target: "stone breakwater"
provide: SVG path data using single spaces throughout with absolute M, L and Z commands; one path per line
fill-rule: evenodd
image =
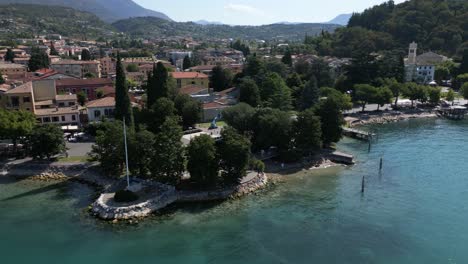
M 436 113 L 428 112 L 417 112 L 419 113 L 396 114 L 387 114 L 371 116 L 358 116 L 346 118 L 345 119 L 351 128 L 352 127 L 369 124 L 384 124 L 397 122 L 411 119 L 424 118 L 428 118 L 437 117 Z
M 142 201 L 138 201 L 132 204 L 115 204 L 113 200 L 113 193 L 104 193 L 91 205 L 91 212 L 96 216 L 105 220 L 127 220 L 145 217 L 156 211 L 176 202 L 196 202 L 222 200 L 234 197 L 239 197 L 257 190 L 266 185 L 268 180 L 266 174 L 259 174 L 248 181 L 242 183 L 237 186 L 220 190 L 203 192 L 183 191 L 177 191 L 174 187 L 160 184 L 159 189 L 155 197 Z

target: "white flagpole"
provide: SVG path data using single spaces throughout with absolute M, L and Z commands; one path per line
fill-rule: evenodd
M 124 142 L 125 148 L 126 166 L 126 172 L 127 184 L 127 188 L 131 187 L 130 186 L 129 172 L 128 163 L 128 156 L 127 145 L 126 128 L 125 121 L 125 117 L 123 118 L 124 134 Z

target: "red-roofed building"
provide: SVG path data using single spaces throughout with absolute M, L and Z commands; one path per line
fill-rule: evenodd
M 76 94 L 83 91 L 87 96 L 88 100 L 92 101 L 97 99 L 97 91 L 105 87 L 112 87 L 115 85 L 111 79 L 95 78 L 91 79 L 66 79 L 56 80 L 56 85 L 57 93 L 67 93 Z
M 209 87 L 209 79 L 208 75 L 202 73 L 196 72 L 171 72 L 172 77 L 176 80 L 177 84 L 177 88 L 181 88 L 187 86 L 196 86 L 203 87 L 208 89 Z

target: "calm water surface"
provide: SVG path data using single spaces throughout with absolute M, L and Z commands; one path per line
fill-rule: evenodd
M 257 194 L 236 201 L 177 209 L 164 216 L 155 216 L 136 226 L 112 226 L 89 217 L 84 210 L 91 200 L 93 192 L 73 185 L 52 185 L 32 183 L 25 181 L 16 182 L 6 178 L 0 178 L 0 263 L 259 263 L 468 263 L 468 122 L 453 122 L 442 120 L 414 120 L 406 122 L 375 127 L 380 135 L 378 143 L 373 146 L 371 153 L 367 153 L 367 145 L 347 138 L 340 143 L 340 149 L 357 155 L 358 164 L 351 168 L 336 168 L 318 172 L 289 176 L 281 183 Z M 367 178 L 367 192 L 361 196 L 360 189 L 362 175 Z M 382 174 L 378 173 L 379 159 L 384 156 L 384 168 Z

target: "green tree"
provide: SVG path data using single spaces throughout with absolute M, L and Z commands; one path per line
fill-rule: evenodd
M 351 96 L 347 94 L 340 92 L 340 91 L 333 88 L 327 87 L 324 87 L 320 88 L 320 93 L 321 97 L 328 98 L 332 97 L 334 101 L 336 101 L 341 111 L 348 110 L 352 109 L 353 105 Z
M 59 54 L 54 45 L 52 41 L 50 44 L 50 55 L 55 56 L 59 56 Z
M 292 102 L 291 91 L 286 85 L 283 79 L 276 73 L 270 73 L 267 77 L 263 82 L 260 91 L 261 99 L 265 106 L 282 110 L 287 111 L 292 109 Z
M 0 138 L 12 139 L 16 151 L 18 139 L 24 138 L 30 134 L 35 126 L 36 122 L 36 118 L 31 112 L 25 111 L 9 111 L 0 109 Z
M 318 103 L 320 95 L 320 91 L 317 85 L 317 80 L 313 76 L 305 85 L 303 90 L 301 94 L 300 101 L 301 110 L 304 110 L 309 108 L 313 106 L 317 103 Z
M 458 71 L 459 74 L 468 74 L 468 48 L 465 48 L 463 52 L 461 64 L 460 65 Z
M 251 144 L 249 140 L 244 136 L 238 133 L 234 128 L 229 127 L 222 130 L 222 140 L 218 147 L 218 156 L 221 160 L 220 165 L 222 172 L 223 182 L 226 184 L 238 184 L 246 174 L 246 171 L 248 166 L 250 154 L 250 148 Z
M 90 155 L 91 159 L 99 162 L 102 169 L 105 174 L 117 178 L 121 177 L 124 168 L 125 160 L 124 145 L 123 126 L 122 121 L 116 120 L 111 122 L 107 121 L 102 123 L 100 127 L 97 131 L 96 141 L 92 148 Z
M 353 100 L 362 106 L 362 111 L 364 112 L 367 104 L 370 103 L 374 102 L 374 100 L 378 92 L 378 89 L 368 84 L 357 84 L 354 86 L 354 90 L 355 88 Z
M 152 175 L 159 181 L 175 185 L 179 182 L 185 169 L 185 162 L 184 149 L 181 140 L 183 134 L 182 129 L 179 125 L 177 117 L 168 117 L 161 126 L 160 131 L 155 137 L 154 145 L 154 152 L 152 157 L 152 161 L 150 166 Z
M 92 58 L 90 51 L 87 49 L 83 49 L 81 53 L 81 60 L 85 61 L 89 61 L 93 59 Z
M 125 73 L 121 61 L 120 54 L 117 55 L 116 73 L 115 92 L 116 92 L 115 99 L 116 103 L 115 104 L 115 110 L 114 115 L 117 120 L 122 120 L 124 117 L 127 124 L 130 125 L 132 120 L 131 113 L 131 104 L 130 99 L 128 94 L 128 90 Z
M 135 133 L 131 130 L 127 131 L 127 136 L 129 159 L 129 169 L 132 175 L 139 177 L 145 178 L 149 176 L 151 166 L 155 163 L 154 156 L 155 149 L 154 146 L 155 142 L 155 138 L 154 134 L 144 129 L 139 129 L 141 130 Z
M 412 104 L 412 107 L 414 107 L 414 102 L 417 100 L 423 102 L 427 101 L 427 90 L 425 86 L 419 85 L 415 83 L 407 83 L 403 95 L 407 97 L 411 100 Z
M 320 118 L 315 115 L 315 111 L 311 108 L 298 114 L 297 120 L 294 123 L 295 143 L 297 147 L 301 150 L 303 154 L 309 154 L 312 152 L 320 149 L 322 145 L 322 134 Z
M 341 139 L 342 135 L 342 127 L 344 123 L 341 106 L 341 100 L 343 99 L 333 95 L 329 95 L 326 100 L 321 101 L 315 109 L 316 115 L 320 117 L 322 134 L 322 141 L 325 146 L 330 146 L 332 143 L 337 142 Z
M 385 86 L 377 89 L 377 92 L 373 101 L 375 103 L 378 105 L 377 111 L 386 104 L 388 104 L 392 102 L 393 94 L 391 90 L 387 87 Z
M 187 154 L 188 158 L 187 169 L 189 171 L 191 178 L 191 182 L 196 186 L 201 189 L 208 189 L 217 185 L 218 175 L 219 166 L 215 144 L 215 141 L 208 135 L 200 135 L 192 140 L 187 148 Z
M 128 64 L 126 68 L 126 71 L 129 72 L 138 72 L 139 70 L 139 69 L 138 65 L 134 64 Z
M 277 109 L 267 108 L 257 110 L 253 118 L 253 128 L 254 126 L 253 140 L 254 148 L 258 150 L 265 149 L 275 146 L 279 148 L 279 150 L 283 151 L 287 150 L 292 138 L 292 122 L 291 115 L 287 112 L 281 111 Z
M 46 158 L 50 159 L 51 157 L 63 152 L 66 149 L 65 144 L 63 133 L 59 126 L 54 125 L 50 124 L 46 124 L 42 125 L 39 125 L 32 130 L 30 137 L 30 141 L 31 153 L 32 157 L 42 159 Z
M 188 55 L 184 57 L 183 64 L 183 70 L 186 70 L 192 67 L 192 61 Z
M 453 89 L 449 89 L 449 90 L 446 95 L 445 97 L 447 101 L 451 102 L 452 104 L 453 105 L 454 105 L 455 97 L 455 91 L 454 93 Z
M 224 109 L 222 113 L 223 118 L 228 125 L 243 133 L 253 130 L 253 118 L 255 114 L 255 109 L 251 106 L 245 103 L 240 103 L 236 105 L 225 109 Z
M 0 70 L 0 84 L 4 84 L 5 82 L 5 80 L 4 80 L 2 72 Z
M 462 95 L 464 99 L 468 99 L 468 83 L 467 83 L 463 84 L 463 85 L 460 90 L 460 94 Z
M 48 55 L 43 51 L 36 47 L 33 47 L 31 51 L 31 56 L 29 60 L 28 65 L 29 70 L 34 72 L 35 71 L 40 70 L 38 69 L 49 68 L 50 63 Z
M 260 96 L 260 92 L 258 87 L 254 80 L 250 78 L 243 78 L 240 82 L 238 86 L 238 87 L 240 91 L 239 101 L 242 102 L 246 103 L 252 106 L 253 107 L 257 107 L 261 102 Z
M 220 66 L 215 66 L 212 71 L 211 77 L 210 78 L 210 82 L 215 91 L 221 91 L 231 87 L 231 83 L 232 85 L 233 76 L 232 72 L 228 69 L 224 69 Z
M 290 49 L 287 49 L 281 61 L 285 64 L 289 66 L 292 66 L 292 55 Z
M 178 115 L 182 117 L 182 124 L 184 128 L 194 127 L 195 124 L 201 120 L 203 108 L 200 102 L 186 94 L 178 94 L 174 100 L 174 105 L 177 110 Z
M 96 78 L 96 75 L 92 73 L 88 72 L 86 73 L 85 73 L 83 77 L 88 79 L 91 78 Z
M 265 70 L 265 66 L 262 60 L 260 59 L 255 55 L 255 54 L 247 58 L 247 62 L 244 68 L 243 72 L 245 76 L 249 76 L 253 78 L 261 72 Z
M 434 77 L 437 83 L 442 84 L 440 83 L 444 80 L 448 80 L 450 75 L 450 71 L 448 67 L 441 65 L 437 65 L 439 66 L 436 66 Z
M 87 100 L 87 96 L 83 91 L 79 91 L 81 92 L 77 93 L 77 99 L 78 103 L 82 106 L 84 106 Z
M 8 48 L 4 58 L 5 61 L 8 61 L 13 63 L 15 58 L 15 55 L 11 48 Z
M 155 134 L 160 132 L 161 127 L 167 118 L 171 118 L 176 116 L 177 110 L 175 107 L 173 102 L 167 98 L 159 98 L 153 105 L 150 111 L 149 116 L 147 122 L 149 130 Z
M 151 87 L 148 87 L 147 94 L 148 92 L 148 107 L 152 107 L 156 100 L 163 97 L 168 97 L 169 93 L 169 74 L 167 68 L 159 61 L 153 69 L 153 71 L 151 83 Z
M 435 105 L 439 103 L 441 96 L 441 89 L 437 87 L 429 87 L 428 89 L 428 93 L 429 101 L 430 103 Z

